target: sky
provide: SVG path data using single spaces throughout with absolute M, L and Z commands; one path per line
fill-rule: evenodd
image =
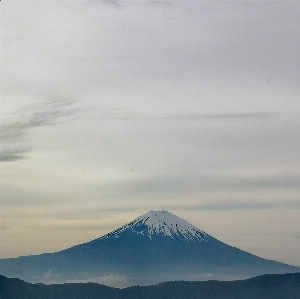
M 3 0 L 1 6 L 0 196 L 0 258 L 4 258 L 58 251 L 99 237 L 151 210 L 166 210 L 186 220 L 219 240 L 262 257 L 300 266 L 300 154 L 300 5 L 299 1 L 251 0 L 81 0 L 39 1 Z

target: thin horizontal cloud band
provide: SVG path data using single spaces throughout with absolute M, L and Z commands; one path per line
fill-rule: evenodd
M 106 110 L 95 112 L 90 118 L 94 119 L 96 118 L 104 120 L 145 120 L 143 119 L 152 120 L 183 120 L 190 121 L 188 120 L 203 121 L 213 120 L 217 121 L 230 120 L 234 121 L 259 120 L 269 119 L 274 117 L 279 116 L 279 113 L 273 112 L 262 112 L 244 113 L 204 114 L 149 114 L 137 113 L 125 112 L 121 110 Z

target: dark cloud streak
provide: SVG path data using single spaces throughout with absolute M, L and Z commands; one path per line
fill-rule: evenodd
M 9 162 L 20 160 L 26 158 L 26 154 L 32 150 L 32 147 L 28 139 L 28 135 L 29 131 L 35 128 L 53 125 L 63 121 L 70 120 L 75 114 L 76 109 L 74 105 L 76 100 L 67 98 L 65 99 L 57 99 L 41 102 L 38 106 L 38 104 L 28 106 L 20 110 L 15 111 L 14 115 L 10 118 L 4 121 L 4 122 L 0 127 L 0 140 L 1 144 L 0 155 L 0 162 Z

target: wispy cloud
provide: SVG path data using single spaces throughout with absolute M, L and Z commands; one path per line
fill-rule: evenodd
M 29 131 L 38 127 L 48 126 L 56 124 L 62 121 L 70 120 L 76 111 L 75 104 L 76 100 L 68 98 L 63 99 L 53 99 L 25 107 L 22 109 L 15 111 L 13 115 L 3 121 L 0 127 L 0 141 L 1 145 L 0 154 L 0 162 L 14 161 L 26 158 L 26 154 L 32 150 L 32 146 L 28 138 Z
M 104 120 L 126 120 L 130 121 L 139 120 L 175 120 L 190 121 L 188 120 L 197 121 L 230 121 L 230 120 L 234 121 L 261 120 L 272 118 L 278 116 L 278 113 L 274 112 L 262 112 L 240 113 L 230 113 L 208 114 L 196 114 L 191 113 L 181 114 L 154 114 L 140 113 L 130 112 L 120 108 L 116 109 L 106 109 L 95 111 L 91 114 L 89 112 L 90 118 Z

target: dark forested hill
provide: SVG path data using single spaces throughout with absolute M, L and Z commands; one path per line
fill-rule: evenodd
M 122 289 L 118 289 L 93 283 L 80 283 L 52 285 L 36 284 L 31 284 L 17 279 L 0 276 L 0 298 L 3 299 L 263 299 L 300 299 L 300 273 L 295 273 L 291 274 L 264 275 L 245 280 L 231 281 L 211 281 L 191 282 L 181 281 L 167 282 L 152 286 L 138 286 Z

